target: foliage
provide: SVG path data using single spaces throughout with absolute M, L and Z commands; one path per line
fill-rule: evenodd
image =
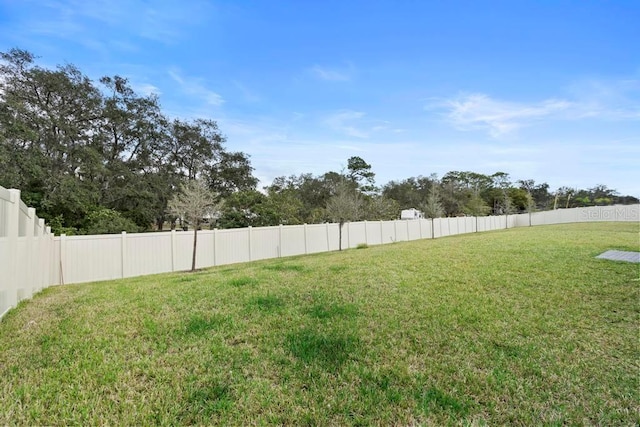
M 129 219 L 122 216 L 121 212 L 101 207 L 103 208 L 97 208 L 89 213 L 86 220 L 87 224 L 84 228 L 87 234 L 110 234 L 121 233 L 122 231 L 131 232 L 138 232 L 139 228 L 136 223 Z
M 52 233 L 59 236 L 63 234 L 68 235 L 78 235 L 78 229 L 71 227 L 64 227 L 64 220 L 62 215 L 58 215 L 50 220 L 48 224 L 51 228 Z
M 365 193 L 370 193 L 375 191 L 375 175 L 370 164 L 366 163 L 361 157 L 355 156 L 348 159 L 347 168 L 348 169 L 347 178 L 356 183 L 359 189 Z
M 133 90 L 126 79 L 119 76 L 105 77 L 94 83 L 72 64 L 49 69 L 38 66 L 32 53 L 18 49 L 12 49 L 0 55 L 0 142 L 0 186 L 20 189 L 31 206 L 36 207 L 38 215 L 50 221 L 57 217 L 56 229 L 73 228 L 84 234 L 91 222 L 86 219 L 92 212 L 113 210 L 134 223 L 141 229 L 149 229 L 154 221 L 160 229 L 167 218 L 167 203 L 184 180 L 202 178 L 215 191 L 226 196 L 236 191 L 254 189 L 257 183 L 247 154 L 228 151 L 224 147 L 225 140 L 214 120 L 168 120 L 162 112 L 156 96 L 141 96 Z
M 8 313 L 0 324 L 0 425 L 542 425 L 637 425 L 640 396 L 637 374 L 638 346 L 638 265 L 595 259 L 595 255 L 611 248 L 638 250 L 637 223 L 592 223 L 522 228 L 304 256 L 217 267 L 193 274 L 175 273 L 96 283 L 50 287 Z
M 373 195 L 375 196 L 370 196 L 364 199 L 364 212 L 363 219 L 375 221 L 378 220 L 391 220 L 399 218 L 400 210 L 399 205 L 397 201 L 381 195 Z
M 440 200 L 440 196 L 439 191 L 436 185 L 432 184 L 430 189 L 427 198 L 424 203 L 420 205 L 421 208 L 424 214 L 425 218 L 438 218 L 444 216 L 445 211 Z
M 491 209 L 480 195 L 480 194 L 474 191 L 464 208 L 464 213 L 471 216 L 484 216 L 488 215 Z
M 250 226 L 265 226 L 282 224 L 287 225 L 301 224 L 300 213 L 302 206 L 302 202 L 289 192 L 274 193 L 267 196 L 255 190 L 246 190 L 233 193 L 225 199 L 224 209 L 217 225 L 221 228 L 238 228 Z

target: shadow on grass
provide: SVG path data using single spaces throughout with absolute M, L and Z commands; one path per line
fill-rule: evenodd
M 258 283 L 257 279 L 249 277 L 242 277 L 238 278 L 235 278 L 228 281 L 227 282 L 228 285 L 235 287 L 242 287 L 251 285 L 255 285 Z
M 424 413 L 437 412 L 445 412 L 455 417 L 466 416 L 469 411 L 468 405 L 456 398 L 434 387 L 430 387 L 423 390 L 419 390 L 416 394 L 416 399 L 420 408 Z
M 210 418 L 214 416 L 230 409 L 234 403 L 231 389 L 227 384 L 219 383 L 201 385 L 192 389 L 186 397 L 186 401 L 182 412 L 179 417 L 182 423 L 186 425 L 199 424 L 203 422 L 211 422 Z
M 217 315 L 207 317 L 199 315 L 195 315 L 190 318 L 186 323 L 184 329 L 185 334 L 202 335 L 209 331 L 213 330 L 217 330 L 228 322 L 228 318 L 221 316 L 215 316 Z
M 306 314 L 317 319 L 327 319 L 336 317 L 349 318 L 355 318 L 358 314 L 358 309 L 356 305 L 352 304 L 324 303 L 317 303 L 307 309 Z
M 268 295 L 266 296 L 254 297 L 247 303 L 247 307 L 251 309 L 256 308 L 261 311 L 266 312 L 273 312 L 277 311 L 285 306 L 285 302 L 282 298 L 275 296 Z
M 275 271 L 287 271 L 302 272 L 306 271 L 306 269 L 303 265 L 295 264 L 289 264 L 283 263 L 281 264 L 277 264 L 269 265 L 262 267 L 266 270 Z
M 358 348 L 360 344 L 359 339 L 351 335 L 331 334 L 318 332 L 308 329 L 304 329 L 286 336 L 286 345 L 289 351 L 298 359 L 306 364 L 315 365 L 329 371 L 335 372 L 345 363 Z
M 334 273 L 342 272 L 347 270 L 350 268 L 346 265 L 344 265 L 340 264 L 342 265 L 333 265 L 329 266 L 328 270 Z
M 169 282 L 173 283 L 183 283 L 192 282 L 198 280 L 199 278 L 192 274 L 186 274 L 186 273 L 178 277 L 174 278 Z

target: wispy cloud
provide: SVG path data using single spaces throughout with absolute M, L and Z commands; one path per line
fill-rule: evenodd
M 136 91 L 141 93 L 146 96 L 154 95 L 158 96 L 162 94 L 162 93 L 159 88 L 151 84 L 146 83 L 143 83 L 139 84 L 134 84 L 132 85 L 134 89 Z
M 497 99 L 481 93 L 466 94 L 447 99 L 435 99 L 426 106 L 425 110 L 442 110 L 448 122 L 459 130 L 486 130 L 493 138 L 499 138 L 541 121 L 594 119 L 611 120 L 640 120 L 640 80 L 631 79 L 614 82 L 607 82 L 592 80 L 584 81 L 571 85 L 568 91 L 571 99 L 553 98 L 531 103 L 526 103 Z
M 202 24 L 208 15 L 212 5 L 203 0 L 190 1 L 187 8 L 184 4 L 173 2 L 138 2 L 115 0 L 48 0 L 32 6 L 33 11 L 19 24 L 32 33 L 66 39 L 73 39 L 87 46 L 87 39 L 93 38 L 103 44 L 108 44 L 113 47 L 122 47 L 128 50 L 132 49 L 131 38 L 137 37 L 173 45 L 182 38 L 188 28 Z M 105 31 L 109 31 L 109 42 L 104 41 Z
M 518 103 L 494 99 L 484 94 L 471 94 L 430 104 L 429 108 L 439 107 L 445 109 L 447 120 L 457 128 L 463 130 L 479 129 L 488 131 L 491 136 L 499 137 L 515 131 L 539 119 L 551 117 L 559 112 L 564 111 L 571 107 L 571 103 L 564 100 L 551 99 L 532 104 Z
M 587 79 L 576 82 L 569 86 L 568 92 L 575 100 L 576 108 L 573 112 L 573 118 L 591 118 L 595 117 L 612 120 L 640 119 L 640 79 L 629 79 L 608 81 L 604 80 Z
M 374 138 L 378 135 L 388 135 L 392 133 L 402 133 L 405 129 L 394 128 L 392 123 L 388 121 L 368 117 L 365 112 L 346 109 L 342 109 L 326 116 L 322 119 L 322 123 L 331 130 L 336 131 L 347 136 L 362 139 L 367 139 Z
M 338 82 L 343 81 L 350 81 L 352 78 L 355 70 L 352 64 L 348 64 L 348 67 L 328 67 L 317 65 L 315 65 L 309 69 L 312 75 L 321 80 Z
M 364 112 L 349 110 L 342 110 L 327 117 L 324 121 L 331 129 L 341 132 L 349 136 L 359 138 L 367 138 L 370 133 L 357 126 L 358 122 L 365 116 Z
M 238 90 L 246 102 L 252 103 L 256 103 L 261 101 L 261 97 L 242 83 L 236 80 L 233 80 L 232 83 Z
M 178 68 L 172 68 L 167 72 L 170 76 L 181 88 L 186 94 L 200 98 L 208 104 L 212 106 L 221 106 L 224 102 L 223 97 L 214 91 L 207 88 L 204 84 L 201 78 L 184 77 Z

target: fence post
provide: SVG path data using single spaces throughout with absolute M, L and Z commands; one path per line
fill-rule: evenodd
M 20 190 L 9 189 L 9 203 L 7 207 L 7 216 L 5 222 L 5 227 L 7 234 L 9 251 L 6 260 L 6 265 L 8 274 L 7 287 L 1 291 L 5 296 L 0 316 L 4 315 L 8 310 L 16 305 L 18 301 L 16 285 L 17 279 L 17 251 L 19 232 L 20 196 Z
M 350 242 L 350 222 L 348 222 L 346 223 L 347 227 L 347 249 L 349 249 L 351 247 Z
M 278 257 L 281 258 L 282 256 L 282 243 L 283 225 L 281 224 L 279 224 L 278 235 Z
M 65 280 L 64 276 L 66 269 L 66 234 L 61 234 L 59 241 L 60 246 L 59 277 L 59 281 L 61 285 L 65 285 Z
M 174 229 L 170 231 L 170 239 L 171 261 L 171 271 L 175 273 L 176 255 L 176 233 L 175 229 Z
M 36 235 L 34 236 L 40 237 L 44 235 L 45 226 L 45 222 L 44 219 L 40 218 L 38 220 L 38 224 L 37 233 L 33 233 Z
M 121 234 L 121 277 L 125 279 L 125 273 L 126 253 L 126 240 L 127 234 L 124 230 Z
M 308 230 L 307 223 L 304 223 L 303 229 L 304 231 L 304 253 L 307 254 L 308 252 L 308 238 L 307 234 Z
M 252 226 L 248 226 L 248 253 L 249 261 L 252 261 Z
M 35 208 L 29 207 L 27 210 L 27 214 L 25 232 L 25 247 L 26 255 L 24 260 L 18 260 L 19 265 L 18 268 L 23 269 L 25 272 L 22 285 L 18 290 L 18 301 L 31 297 L 34 292 L 34 277 L 39 269 L 39 263 L 34 263 L 34 233 L 36 213 Z
M 384 244 L 385 243 L 384 240 L 383 223 L 382 219 L 381 221 L 380 219 L 380 234 L 381 240 L 380 244 Z
M 217 251 L 218 233 L 218 229 L 216 228 L 214 228 L 213 232 L 213 265 L 216 266 L 217 264 Z
M 58 284 L 58 279 L 55 278 L 56 265 L 55 248 L 55 235 L 51 232 L 51 228 L 47 225 L 46 230 L 47 242 L 48 252 L 50 255 L 49 260 L 47 280 L 46 285 L 49 286 L 53 285 Z
M 50 253 L 48 248 L 42 248 L 46 245 L 44 235 L 45 226 L 44 219 L 39 218 L 34 234 L 35 234 L 38 251 L 37 255 L 38 257 L 38 274 L 36 286 L 36 292 L 40 291 L 49 285 L 45 282 L 48 275 L 49 259 Z M 44 254 L 44 258 L 40 258 L 43 256 Z
M 365 238 L 365 244 L 369 244 L 368 240 L 367 227 L 367 222 L 368 221 L 364 220 L 364 224 Z
M 324 223 L 327 231 L 327 251 L 328 253 L 331 249 L 331 240 L 329 236 L 329 224 L 330 223 L 326 222 Z

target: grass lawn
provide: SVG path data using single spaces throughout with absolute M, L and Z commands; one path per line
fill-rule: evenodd
M 594 223 L 522 228 L 212 268 L 194 273 L 178 273 L 98 283 L 53 287 L 22 303 L 0 322 L 0 424 L 70 424 L 147 425 L 151 424 L 428 425 L 564 425 L 637 425 L 640 421 L 640 296 L 639 265 L 593 258 L 608 249 L 639 250 L 638 223 Z

